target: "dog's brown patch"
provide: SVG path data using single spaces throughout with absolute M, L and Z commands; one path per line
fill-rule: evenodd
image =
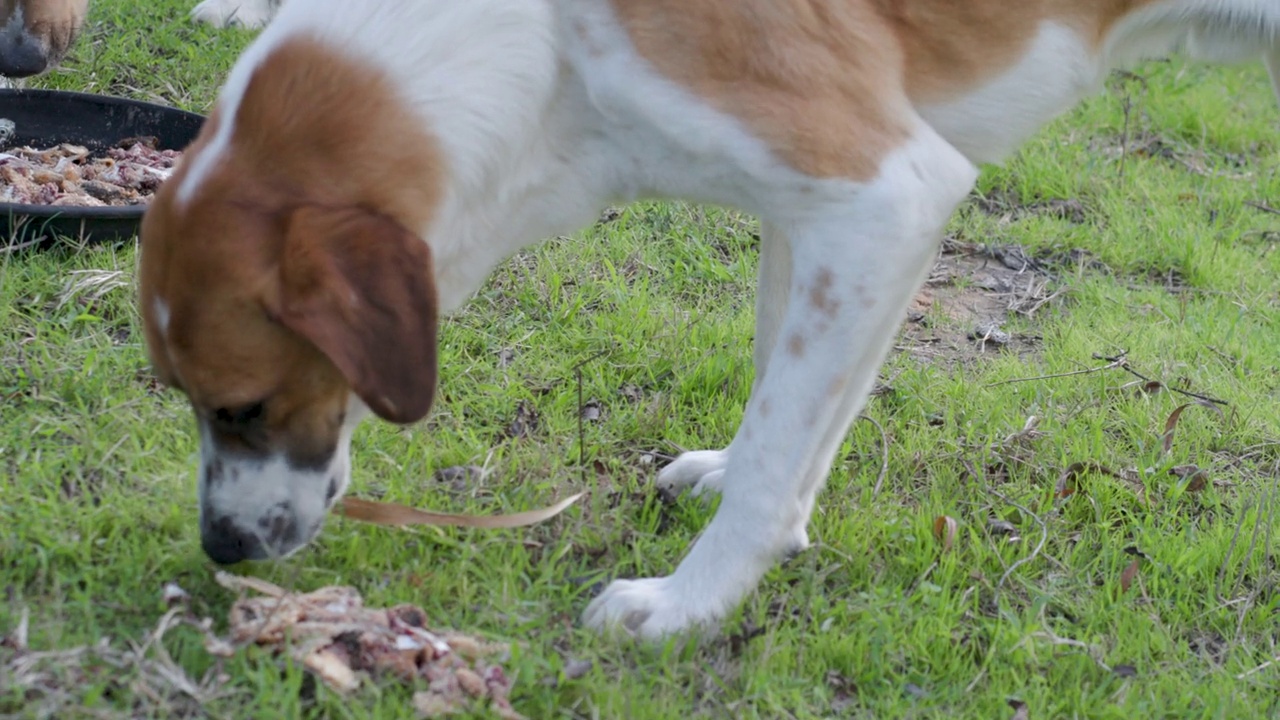
M 822 268 L 818 272 L 809 293 L 809 299 L 812 306 L 827 318 L 833 318 L 840 307 L 839 301 L 830 293 L 833 282 L 833 275 L 830 269 Z
M 806 342 L 804 338 L 797 334 L 792 334 L 787 341 L 787 347 L 788 353 L 794 357 L 799 358 L 803 356 L 806 348 Z
M 874 176 L 883 157 L 910 137 L 911 104 L 942 102 L 966 95 L 1023 56 L 1044 20 L 1055 20 L 1079 29 L 1082 36 L 1099 45 L 1118 19 L 1157 0 L 781 0 L 612 0 L 618 16 L 639 54 L 665 76 L 737 119 L 795 169 L 816 177 L 844 177 L 863 181 Z
M 617 14 L 638 52 L 664 76 L 687 88 L 719 110 L 741 121 L 791 166 L 812 176 L 866 179 L 874 175 L 883 156 L 910 137 L 909 108 L 900 85 L 901 52 L 887 24 L 870 2 L 741 0 L 613 0 Z

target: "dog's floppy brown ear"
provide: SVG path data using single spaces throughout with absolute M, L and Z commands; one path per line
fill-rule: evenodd
M 335 208 L 305 205 L 290 215 L 280 267 L 282 281 L 279 320 L 287 327 L 306 338 L 330 359 L 373 412 L 390 422 L 407 423 L 423 418 L 431 407 L 436 382 L 437 302 L 430 252 L 426 243 L 394 220 L 358 207 Z

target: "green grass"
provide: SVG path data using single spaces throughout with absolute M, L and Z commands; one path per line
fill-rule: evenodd
M 881 376 L 890 389 L 869 403 L 866 421 L 854 424 L 810 529 L 816 546 L 769 575 L 718 636 L 683 648 L 645 648 L 599 638 L 577 625 L 598 579 L 669 573 L 714 509 L 688 497 L 667 504 L 651 489 L 656 457 L 727 443 L 749 391 L 755 254 L 754 220 L 731 212 L 642 202 L 574 237 L 552 240 L 505 263 L 462 314 L 443 327 L 441 394 L 429 420 L 407 429 L 369 422 L 356 436 L 354 493 L 458 512 L 516 511 L 586 488 L 590 498 L 547 524 L 521 531 L 393 530 L 333 521 L 315 546 L 284 563 L 238 568 L 302 591 L 333 583 L 355 585 L 370 604 L 421 603 L 435 623 L 514 642 L 515 706 L 531 718 L 1012 718 L 1009 697 L 1026 701 L 1030 718 L 1280 718 L 1280 663 L 1254 671 L 1280 653 L 1280 571 L 1271 543 L 1280 455 L 1280 217 L 1247 203 L 1280 206 L 1280 118 L 1260 67 L 1213 69 L 1177 62 L 1148 64 L 1042 132 L 1005 166 L 985 170 L 978 191 L 1019 203 L 1072 198 L 1085 209 L 1082 224 L 1040 213 L 1007 216 L 967 202 L 949 230 L 962 243 L 1023 245 L 1033 255 L 1085 250 L 1092 262 L 1054 266 L 1058 298 L 1031 316 L 1004 319 L 1030 352 L 975 351 L 942 307 L 928 313 L 937 334 L 960 339 L 893 354 Z M 141 641 L 163 612 L 160 585 L 174 579 L 193 595 L 192 608 L 223 628 L 230 601 L 199 549 L 194 491 L 195 432 L 183 398 L 152 386 L 133 300 L 134 247 L 65 248 L 0 255 L 0 634 L 29 612 L 33 650 L 67 650 L 109 638 L 115 648 Z M 187 22 L 188 0 L 96 0 L 89 29 L 65 69 L 30 84 L 113 93 L 204 110 L 250 32 L 212 32 Z M 157 685 L 164 706 L 137 685 L 138 670 L 64 664 L 49 683 L 63 687 L 61 717 L 406 717 L 412 689 L 377 683 L 341 699 L 260 653 L 246 652 L 224 663 L 225 683 L 199 706 Z M 1187 396 L 1136 393 L 1123 370 L 995 384 L 1100 366 L 1121 351 L 1144 376 L 1228 402 L 1223 419 L 1199 406 L 1186 410 L 1167 456 L 1159 445 L 1166 418 Z M 196 631 L 179 627 L 163 639 L 174 660 L 196 680 L 215 666 Z M 1052 497 L 1061 471 L 1077 460 L 1135 473 L 1151 501 L 1114 476 L 1085 474 L 1071 499 Z M 58 698 L 23 693 L 0 675 L 0 715 L 35 716 Z M 484 464 L 489 474 L 459 489 L 432 479 L 439 468 Z M 1191 463 L 1208 470 L 1209 487 L 1193 493 L 1167 471 Z M 577 368 L 583 397 L 602 409 L 579 442 Z M 522 405 L 538 417 L 527 436 L 505 437 Z M 959 526 L 949 549 L 934 536 L 935 518 L 947 515 Z M 991 516 L 1015 523 L 1018 541 L 992 531 Z M 568 662 L 592 661 L 583 677 L 561 677 Z M 1041 435 L 1008 440 L 1034 415 Z M 1138 559 L 1138 573 L 1124 592 L 1120 577 Z M 883 490 L 873 493 L 888 439 Z

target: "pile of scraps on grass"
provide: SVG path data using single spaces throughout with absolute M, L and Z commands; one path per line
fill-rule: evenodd
M 218 641 L 206 644 L 211 653 L 227 656 L 235 646 L 252 643 L 290 656 L 334 690 L 345 693 L 357 689 L 361 683 L 358 673 L 408 682 L 426 680 L 428 689 L 414 693 L 413 704 L 421 716 L 436 717 L 469 709 L 478 704 L 485 704 L 503 720 L 519 720 L 522 716 L 513 709 L 508 698 L 513 684 L 496 660 L 509 648 L 459 633 L 428 630 L 426 613 L 416 606 L 404 604 L 385 609 L 366 608 L 360 595 L 353 587 L 327 586 L 305 594 L 294 594 L 263 580 L 218 572 L 217 581 L 227 589 L 260 593 L 236 600 L 230 611 L 230 642 Z
M 128 686 L 143 715 L 159 712 L 168 717 L 203 716 L 203 706 L 226 693 L 231 679 L 219 663 L 198 680 L 191 678 L 166 650 L 163 638 L 173 627 L 188 626 L 203 634 L 205 651 L 218 658 L 229 658 L 251 644 L 291 658 L 335 691 L 346 694 L 360 687 L 364 678 L 426 684 L 426 689 L 415 692 L 412 703 L 420 717 L 432 718 L 486 708 L 501 720 L 524 720 L 508 700 L 514 683 L 500 665 L 509 647 L 457 632 L 428 629 L 426 613 L 416 605 L 402 604 L 384 609 L 368 608 L 357 589 L 333 585 L 305 593 L 291 592 L 263 580 L 218 571 L 214 579 L 226 589 L 242 594 L 230 607 L 227 638 L 213 633 L 213 619 L 191 613 L 188 593 L 172 581 L 163 587 L 163 598 L 170 608 L 141 642 L 126 641 L 126 648 L 105 637 L 94 645 L 61 650 L 35 650 L 29 646 L 29 611 L 24 611 L 16 629 L 0 638 L 0 698 L 18 696 L 39 717 L 58 717 L 81 706 L 80 689 L 108 677 L 112 686 Z M 481 528 L 508 528 L 530 525 L 554 517 L 579 499 L 581 492 L 545 508 L 505 515 L 477 516 L 434 513 L 392 503 L 346 498 L 334 509 L 350 519 L 383 525 L 447 525 Z

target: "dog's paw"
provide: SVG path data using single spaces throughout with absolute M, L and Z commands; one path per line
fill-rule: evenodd
M 584 613 L 583 620 L 587 627 L 606 633 L 624 633 L 632 637 L 647 641 L 656 641 L 694 629 L 713 629 L 719 617 L 694 599 L 685 597 L 676 590 L 671 576 L 630 580 L 615 580 L 596 598 L 591 602 Z
M 250 29 L 261 28 L 268 24 L 274 14 L 277 3 L 272 0 L 203 0 L 191 11 L 192 18 L 197 22 L 206 23 L 218 28 L 239 27 Z
M 659 489 L 668 492 L 677 493 L 692 486 L 692 496 L 702 496 L 706 493 L 721 493 L 724 474 L 729 458 L 729 450 L 706 450 L 684 452 L 658 473 L 657 484 Z
M 790 560 L 801 554 L 811 546 L 810 540 L 805 524 L 799 524 L 791 530 L 788 541 L 783 552 L 783 556 L 784 560 Z

